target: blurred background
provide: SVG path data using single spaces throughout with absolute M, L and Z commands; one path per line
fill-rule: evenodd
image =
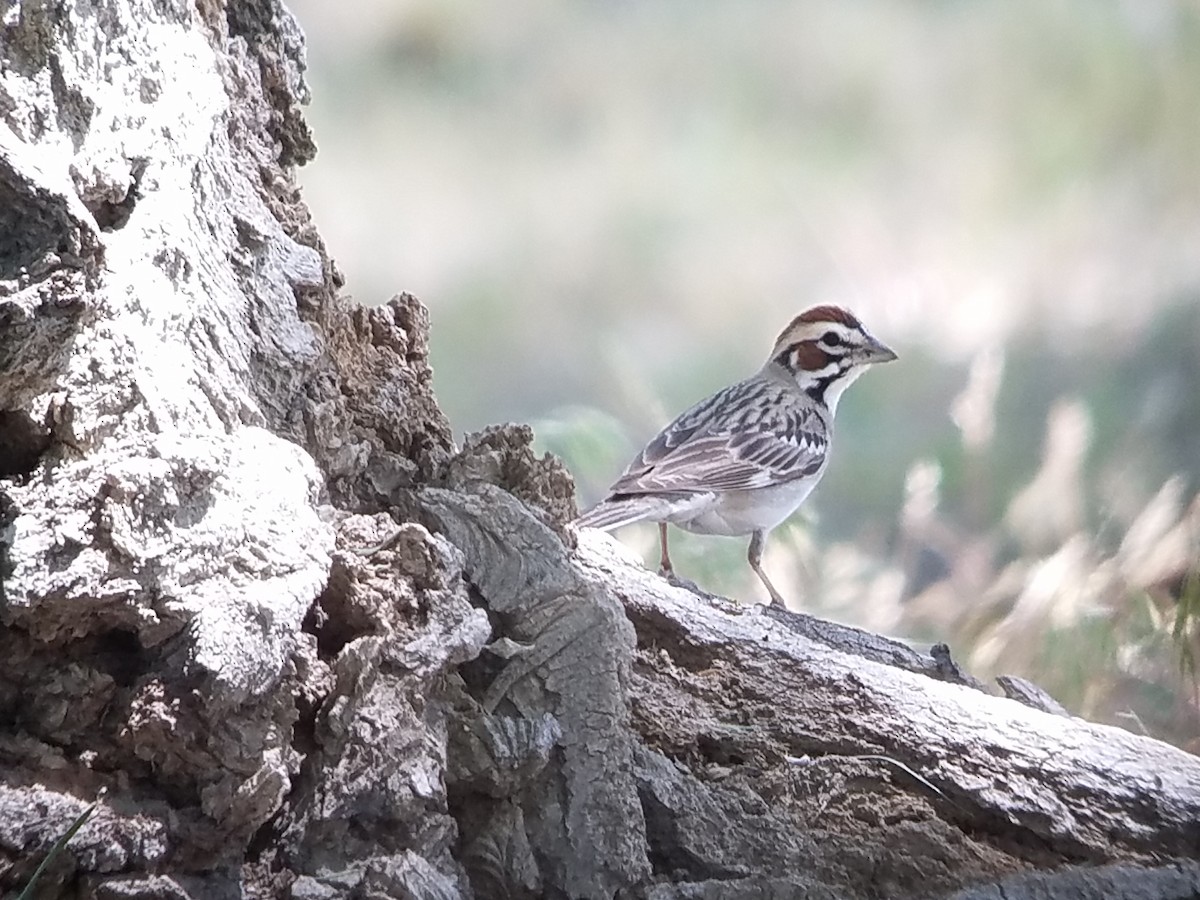
M 355 299 L 370 305 L 409 289 L 431 309 L 436 392 L 457 433 L 508 420 L 533 422 L 541 445 L 569 461 L 584 505 L 594 501 L 647 439 L 685 406 L 759 367 L 780 328 L 813 303 L 846 304 L 901 358 L 863 377 L 843 400 L 829 473 L 799 514 L 769 539 L 765 567 L 799 609 L 917 642 L 945 641 L 974 674 L 1014 673 L 1039 683 L 1073 712 L 1200 749 L 1196 667 L 1200 579 L 1200 8 L 1194 0 L 1012 0 L 1008 3 L 660 0 L 553 3 L 548 0 L 292 0 L 309 40 L 310 119 L 320 154 L 301 174 L 307 200 Z M 745 541 L 674 534 L 676 567 L 709 589 L 751 601 L 766 599 L 744 561 Z M 618 534 L 656 564 L 656 528 L 642 524 Z

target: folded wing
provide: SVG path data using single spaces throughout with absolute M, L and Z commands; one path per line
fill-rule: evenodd
M 760 382 L 753 395 L 747 396 L 749 385 L 737 385 L 688 410 L 656 436 L 611 488 L 612 496 L 667 492 L 694 492 L 744 490 L 774 486 L 814 474 L 822 467 L 827 447 L 827 426 L 815 409 L 801 405 L 782 391 L 763 394 Z

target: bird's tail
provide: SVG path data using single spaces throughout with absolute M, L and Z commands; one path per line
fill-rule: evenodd
M 603 500 L 582 514 L 573 523 L 578 526 L 610 530 L 624 525 L 654 517 L 660 510 L 661 503 L 655 503 L 654 498 L 642 496 L 630 496 Z

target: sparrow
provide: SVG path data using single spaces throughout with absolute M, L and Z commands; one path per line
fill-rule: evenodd
M 827 468 L 835 411 L 844 390 L 872 365 L 897 359 L 893 351 L 872 335 L 849 310 L 824 304 L 801 313 L 780 333 L 765 364 L 751 377 L 726 387 L 691 407 L 669 424 L 636 456 L 600 502 L 576 519 L 575 525 L 609 530 L 640 521 L 658 522 L 660 539 L 660 575 L 678 581 L 669 556 L 667 524 L 705 535 L 750 536 L 747 560 L 777 606 L 787 606 L 761 566 L 766 535 L 795 511 L 818 483 Z

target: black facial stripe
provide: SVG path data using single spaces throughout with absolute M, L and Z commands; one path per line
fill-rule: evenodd
M 805 387 L 806 393 L 817 402 L 824 403 L 824 397 L 826 392 L 830 385 L 841 377 L 844 373 L 840 370 L 832 374 L 816 379 Z

